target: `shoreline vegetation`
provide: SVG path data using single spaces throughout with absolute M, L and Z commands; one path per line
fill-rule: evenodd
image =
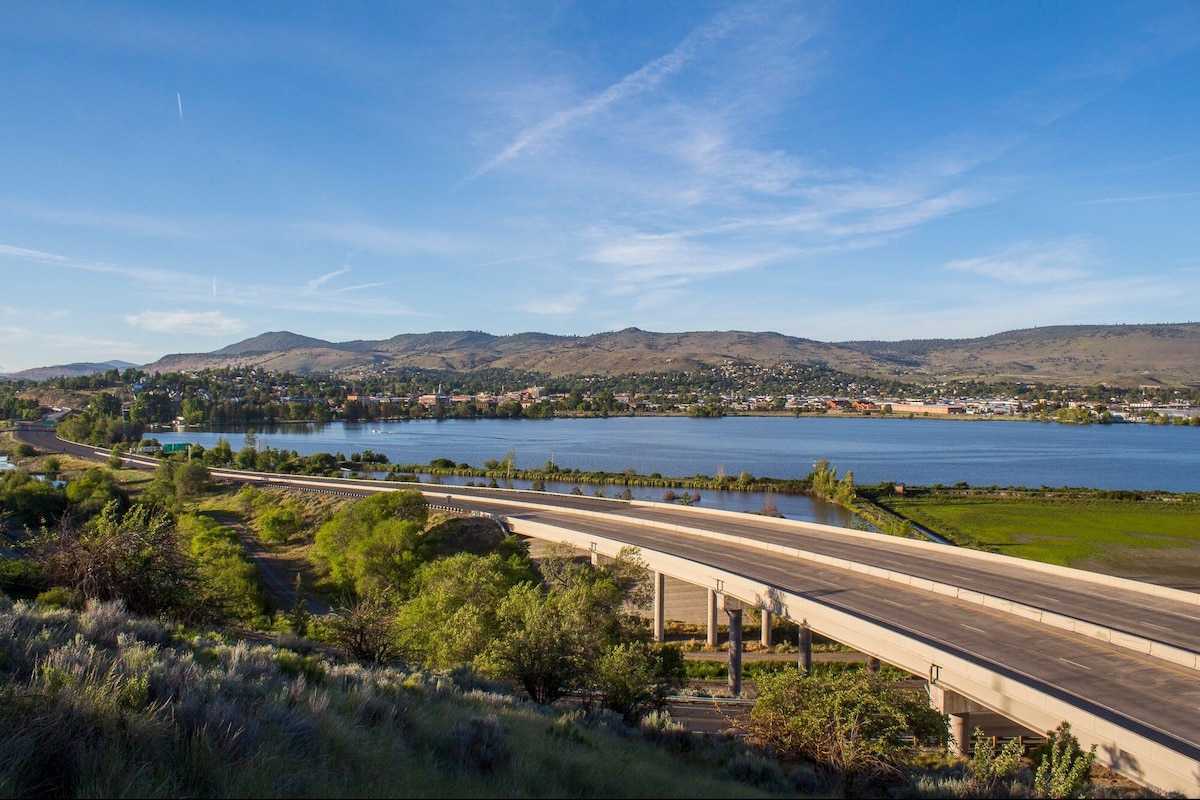
M 841 473 L 823 458 L 805 478 L 774 478 L 748 473 L 665 477 L 659 473 L 585 471 L 548 461 L 538 468 L 516 468 L 514 451 L 478 466 L 437 457 L 427 464 L 389 464 L 387 456 L 370 451 L 300 456 L 297 452 L 259 446 L 250 429 L 241 449 L 234 451 L 227 442 L 207 449 L 194 445 L 190 457 L 205 464 L 271 472 L 374 478 L 387 481 L 440 484 L 444 477 L 467 478 L 466 487 L 509 488 L 512 481 L 528 482 L 532 491 L 545 491 L 547 484 L 572 484 L 571 493 L 631 500 L 632 489 L 662 489 L 662 502 L 703 506 L 707 494 L 714 492 L 762 493 L 763 508 L 749 513 L 782 517 L 771 497 L 786 494 L 811 496 L 846 509 L 853 515 L 852 528 L 884 534 L 932 541 L 1113 574 L 1190 590 L 1200 589 L 1193 571 L 1200 569 L 1200 493 L 1176 493 L 1154 490 L 1119 490 L 1079 487 L 971 486 L 964 482 L 949 485 L 855 484 L 852 472 Z M 1153 562 L 1164 549 L 1171 552 L 1171 564 L 1159 569 Z M 152 448 L 156 440 L 143 440 Z

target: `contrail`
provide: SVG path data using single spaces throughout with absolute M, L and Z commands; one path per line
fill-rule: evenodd
M 183 119 L 182 104 L 181 99 L 181 95 L 177 91 L 177 101 L 179 113 L 179 117 L 182 122 Z

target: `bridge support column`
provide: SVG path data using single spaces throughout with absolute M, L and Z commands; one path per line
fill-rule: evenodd
M 772 619 L 771 612 L 765 608 L 760 611 L 761 621 L 761 627 L 760 642 L 763 647 L 770 647 L 772 643 Z
M 709 647 L 714 648 L 718 645 L 718 594 L 715 590 L 711 588 L 707 590 L 707 642 Z
M 799 624 L 798 639 L 798 665 L 803 674 L 807 675 L 811 673 L 812 665 L 812 631 L 805 621 Z
M 665 574 L 655 571 L 654 577 L 653 622 L 653 637 L 655 642 L 660 643 L 665 641 L 664 621 L 665 615 Z
M 950 751 L 956 755 L 968 756 L 972 731 L 970 725 L 970 712 L 979 706 L 969 699 L 953 691 L 931 683 L 929 689 L 931 706 L 942 713 L 948 715 L 951 739 Z
M 728 665 L 728 683 L 731 695 L 738 697 L 741 693 L 742 633 L 743 604 L 738 600 L 725 596 L 724 601 L 725 610 L 729 618 Z
M 878 658 L 872 656 L 868 656 L 866 662 L 866 671 L 870 673 L 879 673 L 881 663 Z

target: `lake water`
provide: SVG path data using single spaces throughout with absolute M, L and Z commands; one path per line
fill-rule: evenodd
M 1125 424 L 1083 426 L 1019 421 L 803 417 L 729 417 L 710 419 L 679 417 L 612 417 L 585 419 L 519 420 L 434 420 L 282 426 L 254 428 L 260 445 L 307 455 L 318 452 L 349 454 L 369 450 L 387 455 L 392 464 L 425 464 L 443 457 L 480 468 L 489 459 L 500 461 L 512 450 L 517 468 L 533 468 L 552 460 L 562 468 L 684 477 L 748 472 L 761 477 L 802 478 L 811 472 L 814 462 L 826 458 L 841 476 L 850 471 L 859 485 L 884 481 L 916 485 L 968 483 L 973 486 L 1075 487 L 1200 492 L 1200 428 Z M 847 524 L 840 511 L 804 498 L 771 495 L 784 516 L 834 524 Z M 223 436 L 235 451 L 244 445 L 245 429 L 226 428 L 153 433 L 162 443 L 191 442 L 210 448 Z M 764 496 L 737 492 L 702 492 L 701 503 L 707 507 L 758 511 Z M 638 499 L 661 499 L 662 489 L 634 491 Z M 591 495 L 597 487 L 584 485 L 581 490 Z

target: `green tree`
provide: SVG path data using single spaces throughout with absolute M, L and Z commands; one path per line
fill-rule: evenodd
M 343 647 L 356 659 L 377 664 L 388 664 L 399 656 L 402 630 L 398 622 L 395 608 L 390 599 L 374 595 L 354 597 L 338 609 L 326 624 L 328 637 L 333 643 Z
M 106 468 L 92 467 L 67 485 L 65 489 L 67 499 L 71 505 L 71 512 L 81 520 L 97 515 L 110 501 L 117 501 L 119 513 L 123 513 L 129 507 L 130 499 L 128 493 L 121 487 L 112 471 Z
M 421 535 L 427 520 L 427 506 L 423 496 L 417 489 L 391 492 L 383 492 L 363 499 L 341 510 L 317 530 L 313 558 L 328 568 L 331 580 L 344 591 L 351 590 L 363 595 L 378 592 L 406 595 L 408 581 L 424 558 Z
M 194 588 L 191 615 L 218 620 L 231 620 L 247 623 L 266 617 L 269 607 L 269 600 L 259 568 L 247 559 L 245 549 L 235 531 L 206 516 L 189 514 L 179 516 L 177 524 L 180 534 L 187 542 L 197 579 Z
M 6 511 L 16 521 L 31 529 L 35 529 L 52 524 L 61 518 L 68 509 L 68 498 L 64 490 L 56 487 L 52 483 L 34 480 L 26 470 L 13 470 L 3 474 L 0 478 L 0 510 Z
M 98 392 L 89 402 L 88 411 L 95 416 L 100 418 L 120 416 L 122 409 L 120 399 L 109 392 Z
M 256 526 L 263 541 L 273 544 L 283 544 L 302 531 L 304 522 L 302 511 L 298 503 L 294 501 L 288 501 L 261 512 L 255 521 Z
M 204 456 L 205 463 L 212 467 L 229 467 L 233 462 L 233 453 L 229 443 L 224 437 L 219 437 L 213 447 L 205 451 Z
M 643 621 L 623 611 L 627 602 L 644 584 L 645 571 L 635 548 L 624 549 L 612 563 L 598 569 L 574 556 L 568 545 L 550 547 L 540 563 L 544 586 L 523 583 L 510 590 L 497 610 L 495 635 L 478 661 L 483 672 L 514 679 L 535 702 L 550 703 L 574 689 L 594 689 L 599 683 L 598 669 L 604 655 L 616 644 L 648 641 L 649 633 Z M 613 665 L 610 677 L 617 672 Z
M 860 785 L 896 772 L 911 761 L 921 746 L 945 747 L 949 735 L 946 717 L 931 709 L 925 693 L 901 688 L 877 673 L 854 671 L 824 676 L 807 676 L 797 669 L 762 675 L 757 682 L 758 694 L 746 727 L 749 740 L 787 758 L 807 760 L 841 776 L 845 796 L 852 796 Z
M 211 477 L 208 469 L 204 464 L 197 461 L 186 461 L 175 468 L 173 478 L 176 496 L 185 499 L 195 498 L 205 493 L 211 484 Z
M 497 610 L 497 635 L 489 644 L 481 658 L 484 671 L 503 677 L 510 677 L 537 703 L 548 704 L 560 698 L 577 686 L 586 665 L 585 654 L 578 626 L 579 622 L 570 605 L 561 595 L 548 592 L 534 584 L 520 584 L 507 594 Z
M 400 625 L 407 633 L 408 650 L 428 667 L 447 669 L 475 662 L 486 649 L 497 628 L 497 611 L 509 591 L 515 586 L 533 581 L 535 576 L 527 558 L 519 556 L 504 557 L 495 552 L 484 556 L 468 553 L 461 553 L 422 564 L 414 576 L 411 599 L 402 606 L 399 613 Z
M 603 706 L 616 712 L 630 725 L 635 724 L 648 714 L 666 707 L 668 697 L 688 682 L 682 650 L 677 646 L 654 645 L 643 641 L 614 644 L 602 654 L 597 664 L 595 686 Z

